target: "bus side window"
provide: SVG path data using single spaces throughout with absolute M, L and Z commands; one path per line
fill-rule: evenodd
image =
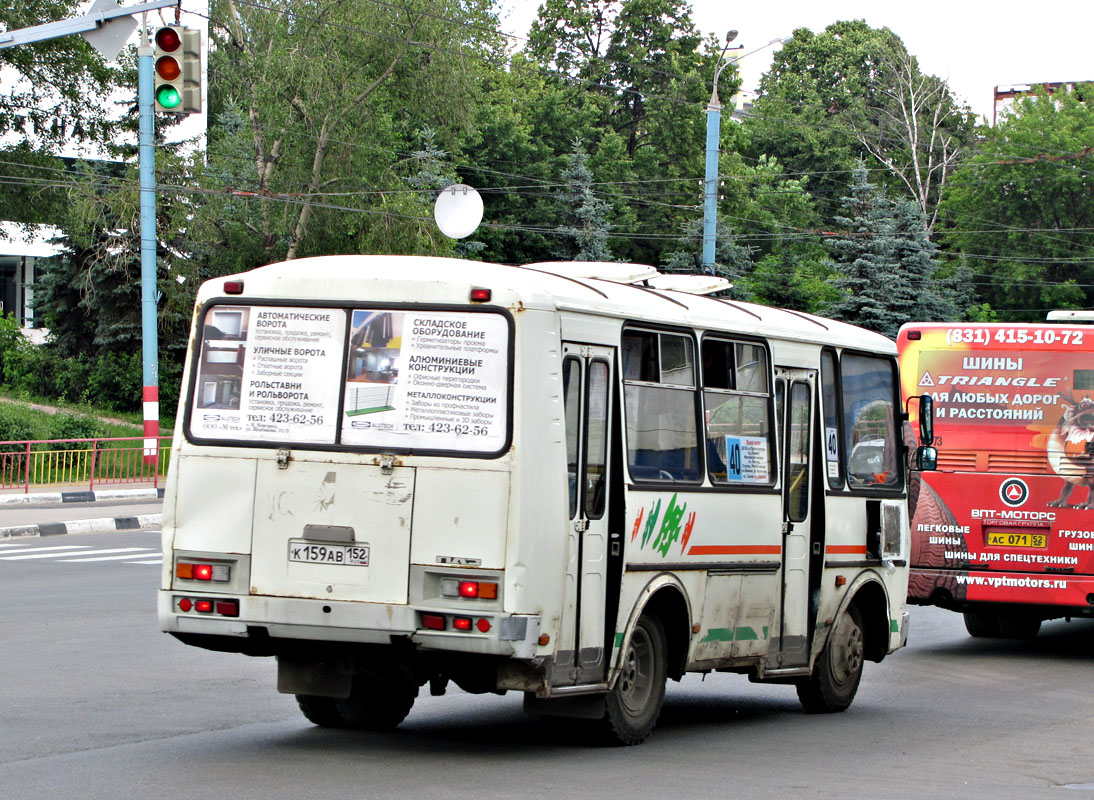
M 568 486 L 569 490 L 569 515 L 571 519 L 575 517 L 577 510 L 580 427 L 579 411 L 580 407 L 579 398 L 581 365 L 579 359 L 572 357 L 566 357 L 563 367 L 563 384 Z
M 636 480 L 661 481 L 698 481 L 700 474 L 697 421 L 694 353 L 692 339 L 684 335 L 643 330 L 628 330 L 623 334 L 624 387 L 628 464 L 631 476 Z
M 837 377 L 838 373 L 835 353 L 829 350 L 824 350 L 821 357 L 821 384 L 824 444 L 828 485 L 834 489 L 844 488 L 843 467 L 840 457 L 839 411 L 838 404 Z
M 900 439 L 896 425 L 896 375 L 892 361 L 882 358 L 845 353 L 841 360 L 841 383 L 843 395 L 843 436 L 844 452 L 848 454 L 847 477 L 850 488 L 895 488 L 902 485 L 903 476 L 900 458 Z
M 770 399 L 766 349 L 757 344 L 726 341 L 707 337 L 702 342 L 703 386 L 708 464 L 711 482 L 718 484 L 770 484 L 773 480 L 773 451 L 770 427 Z

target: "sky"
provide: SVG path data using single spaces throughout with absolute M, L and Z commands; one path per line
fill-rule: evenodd
M 952 92 L 979 116 L 991 121 L 994 87 L 1044 82 L 1094 80 L 1094 50 L 1089 39 L 1094 28 L 1094 3 L 1066 0 L 1041 4 L 1000 0 L 990 3 L 971 0 L 920 0 L 914 3 L 873 0 L 777 0 L 773 2 L 732 3 L 725 0 L 692 0 L 693 19 L 700 32 L 723 37 L 729 29 L 739 30 L 734 45 L 744 45 L 741 69 L 748 100 L 779 45 L 767 46 L 771 40 L 790 36 L 795 28 L 807 28 L 817 33 L 838 20 L 863 19 L 873 28 L 888 27 L 903 40 L 908 51 L 918 58 L 921 70 L 948 80 Z M 540 6 L 539 0 L 499 0 L 498 6 L 505 29 L 516 36 L 525 36 Z

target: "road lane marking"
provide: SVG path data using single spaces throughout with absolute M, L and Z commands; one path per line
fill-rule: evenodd
M 90 549 L 91 545 L 62 545 L 64 546 L 40 547 L 36 547 L 30 548 L 26 547 L 16 550 L 6 551 L 17 553 L 29 553 L 64 550 L 79 550 Z
M 80 563 L 102 561 L 123 560 L 147 556 L 147 551 L 136 554 L 131 553 L 123 555 L 97 556 L 81 558 L 67 558 L 58 560 L 62 563 Z
M 51 552 L 49 553 L 39 553 L 23 555 L 5 556 L 0 556 L 0 560 L 12 561 L 17 560 L 45 559 L 54 558 L 58 559 L 73 556 L 72 552 Z M 100 554 L 119 553 L 145 553 L 153 549 L 151 548 L 127 547 L 129 548 L 117 548 L 97 550 L 90 551 Z

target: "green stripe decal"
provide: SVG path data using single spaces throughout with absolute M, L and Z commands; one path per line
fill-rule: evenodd
M 706 635 L 701 639 L 701 643 L 722 641 L 731 643 L 734 639 L 734 630 L 727 628 L 713 628 L 707 630 Z
M 623 639 L 623 632 L 616 632 L 614 640 L 614 647 L 618 648 L 621 647 Z
M 716 642 L 726 642 L 750 640 L 755 641 L 769 638 L 768 626 L 764 626 L 761 634 L 751 627 L 745 626 L 733 629 L 729 628 L 715 628 L 709 629 L 699 643 Z
M 891 633 L 899 633 L 899 625 L 898 621 L 894 619 L 895 620 L 891 620 Z

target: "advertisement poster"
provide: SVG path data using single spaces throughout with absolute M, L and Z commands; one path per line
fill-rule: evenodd
M 943 594 L 958 601 L 1009 602 L 1086 606 L 1090 588 L 1089 575 L 1094 569 L 1094 347 L 1090 331 L 1066 326 L 922 326 L 920 340 L 902 342 L 901 373 L 905 396 L 928 394 L 934 398 L 935 440 L 939 455 L 939 470 L 920 474 L 910 490 L 912 540 L 909 597 L 925 601 Z
M 505 445 L 507 424 L 506 406 L 508 331 L 507 321 L 498 314 L 421 311 L 395 311 L 354 309 L 351 316 L 350 344 L 345 379 L 345 404 L 341 424 L 342 444 L 418 449 L 493 452 Z
M 251 441 L 334 443 L 337 429 L 338 383 L 331 377 L 341 373 L 346 312 L 339 309 L 281 307 L 217 306 L 205 314 L 197 378 L 194 390 L 190 429 L 194 436 Z

